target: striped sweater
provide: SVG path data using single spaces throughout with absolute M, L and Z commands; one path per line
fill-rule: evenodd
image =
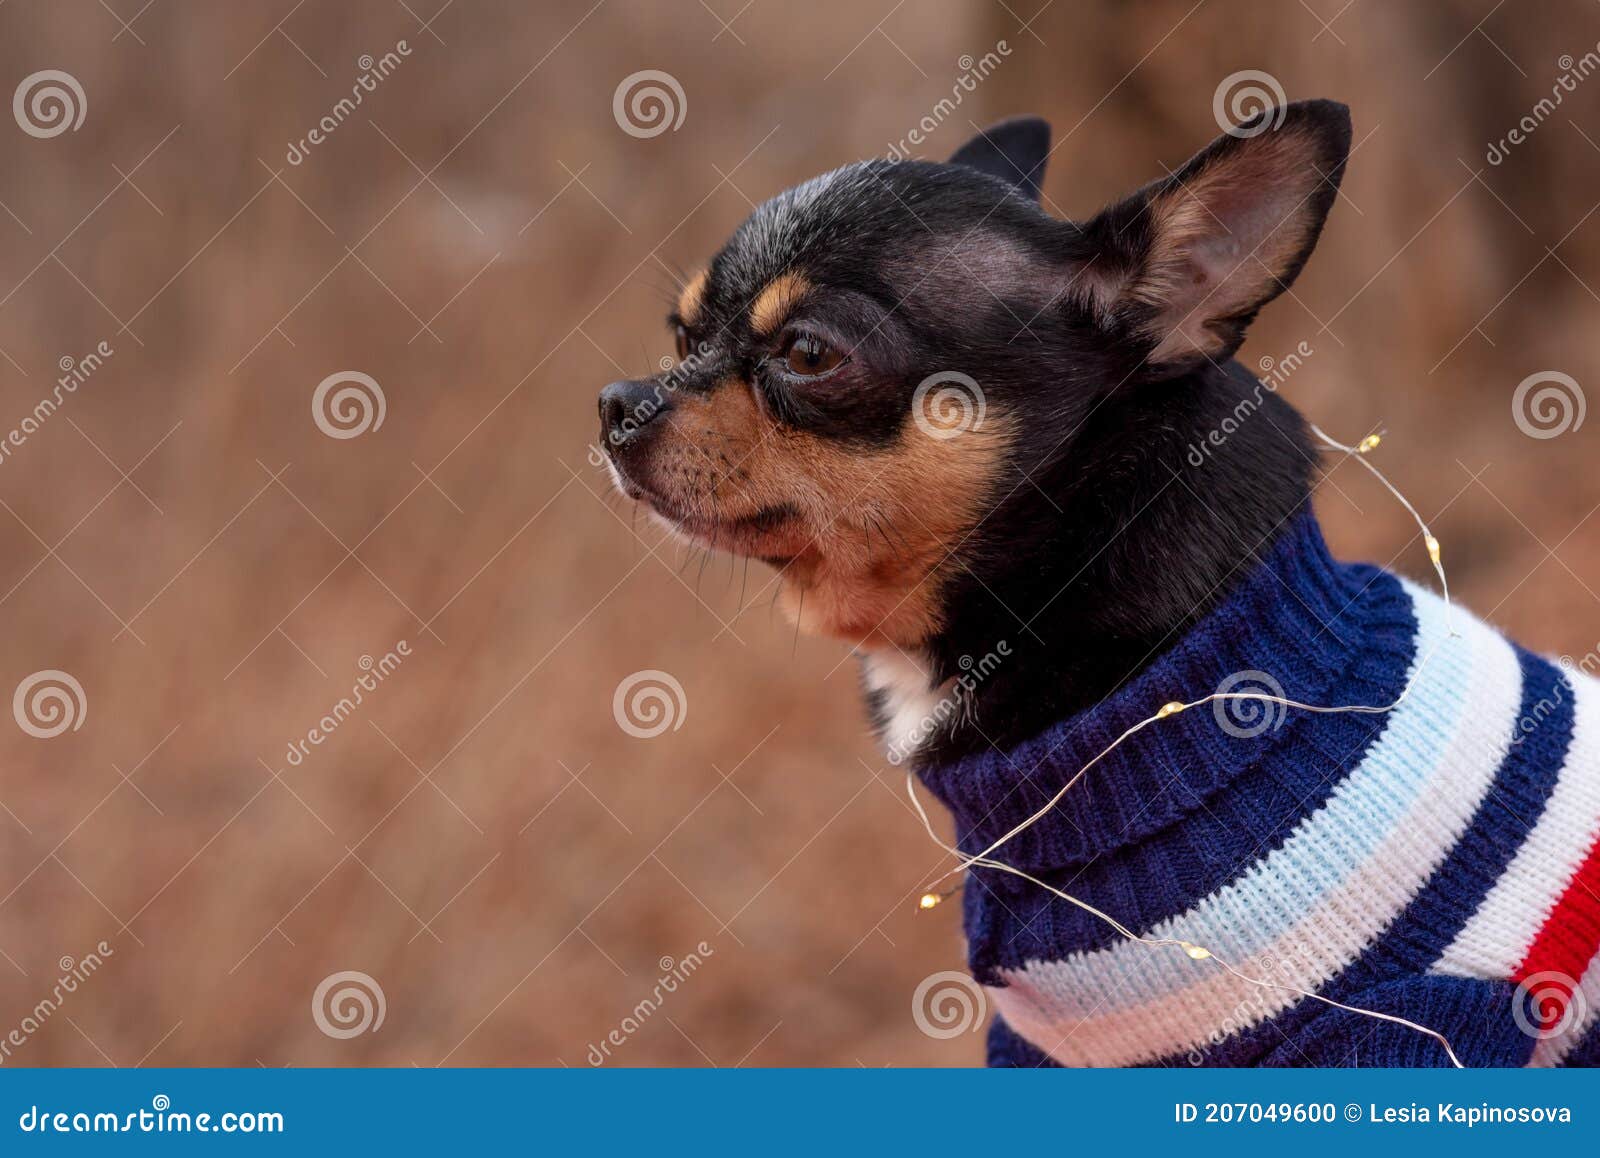
M 1412 1020 L 1444 1033 L 1466 1065 L 1600 1064 L 1600 684 L 1569 662 L 1559 666 L 1518 648 L 1460 608 L 1382 569 L 1334 562 L 1309 514 L 1288 527 L 1238 588 L 1165 655 L 1102 703 L 1008 752 L 991 751 L 920 772 L 955 816 L 962 851 L 977 853 L 1031 815 L 1122 731 L 1171 699 L 1194 699 L 1215 689 L 1270 690 L 1315 705 L 1390 704 L 1422 665 L 1412 692 L 1388 715 L 1318 714 L 1243 701 L 1221 702 L 1161 720 L 1097 764 L 1047 815 L 992 855 L 1084 900 L 1142 934 L 1202 944 L 1244 973 L 1286 988 L 1253 987 L 1211 962 L 1127 941 L 1092 915 L 1015 876 L 974 868 L 963 899 L 971 967 L 999 1014 L 990 1031 L 991 1065 L 1448 1065 L 1438 1042 L 1407 1027 L 1336 1009 L 1293 990 Z

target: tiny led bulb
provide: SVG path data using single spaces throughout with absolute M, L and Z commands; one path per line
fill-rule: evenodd
M 1362 440 L 1357 449 L 1358 453 L 1366 453 L 1376 448 L 1381 442 L 1381 437 L 1377 434 L 1371 434 Z
M 1184 710 L 1186 705 L 1181 702 L 1175 701 L 1167 703 L 1160 708 L 1156 714 L 1156 718 L 1163 719 L 1180 712 Z
M 939 894 L 929 892 L 922 895 L 919 900 L 919 908 L 923 910 L 929 910 L 941 904 L 943 899 Z
M 1439 565 L 1441 561 L 1441 547 L 1439 541 L 1430 533 L 1426 533 L 1424 539 L 1427 550 L 1432 561 L 1435 565 Z
M 1180 942 L 1181 945 L 1188 956 L 1195 960 L 1202 960 L 1209 959 L 1212 955 L 1209 950 L 1201 946 L 1188 942 Z

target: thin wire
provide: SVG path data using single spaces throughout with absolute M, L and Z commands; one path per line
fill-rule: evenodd
M 1262 989 L 1275 989 L 1301 997 L 1309 998 L 1347 1012 L 1396 1024 L 1428 1036 L 1440 1044 L 1456 1068 L 1466 1068 L 1455 1052 L 1448 1038 L 1439 1031 L 1399 1016 L 1348 1005 L 1307 989 L 1251 976 L 1203 946 L 1178 938 L 1152 938 L 1139 935 L 1100 909 L 1013 866 L 990 857 L 965 858 L 980 866 L 1012 874 L 1033 883 L 1099 919 L 1128 940 L 1155 949 L 1170 947 L 1182 948 L 1194 961 L 1210 960 L 1239 980 Z M 914 786 L 914 775 L 908 771 L 907 780 L 908 794 L 930 838 L 944 850 L 959 857 L 961 853 L 938 836 Z
M 1438 541 L 1414 506 L 1366 456 L 1367 451 L 1357 447 L 1350 447 L 1336 441 L 1312 423 L 1309 428 L 1327 445 L 1357 459 L 1401 504 L 1412 516 L 1423 533 L 1433 566 L 1441 586 L 1442 597 L 1446 606 L 1446 621 L 1450 628 L 1449 635 L 1458 638 L 1453 619 L 1454 606 L 1450 596 L 1448 581 L 1440 557 Z M 1364 444 L 1369 448 L 1376 447 L 1377 434 L 1368 437 Z
M 1395 700 L 1385 705 L 1314 705 L 1268 693 L 1246 692 L 1213 693 L 1195 700 L 1169 702 L 1154 714 L 1132 725 L 1078 770 L 1042 807 L 975 855 L 967 855 L 938 836 L 917 792 L 914 773 L 907 767 L 907 793 L 931 840 L 960 861 L 934 882 L 978 866 L 1004 872 L 1026 879 L 1100 920 L 1129 941 L 1154 949 L 1177 947 L 1196 961 L 1210 960 L 1241 981 L 1262 989 L 1274 989 L 1311 999 L 1344 1011 L 1396 1024 L 1432 1038 L 1442 1046 L 1455 1068 L 1466 1068 L 1443 1033 L 1399 1016 L 1344 1004 L 1310 990 L 1246 974 L 1205 947 L 1183 939 L 1144 937 L 1094 906 L 990 855 L 1048 814 L 1084 775 L 1132 736 L 1163 719 L 1206 704 L 1227 700 L 1248 700 L 1320 714 L 1388 714 L 1405 702 L 1445 638 L 1460 638 L 1454 627 L 1453 608 L 1438 541 L 1410 501 L 1365 456 L 1379 444 L 1379 435 L 1370 435 L 1357 447 L 1339 443 L 1313 424 L 1310 430 L 1328 446 L 1360 461 L 1418 522 L 1445 602 L 1447 634 L 1429 647 Z

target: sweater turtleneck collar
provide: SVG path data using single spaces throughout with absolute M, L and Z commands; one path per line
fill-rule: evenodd
M 1122 733 L 1171 701 L 1193 701 L 1216 691 L 1262 691 L 1311 704 L 1384 704 L 1401 690 L 1371 676 L 1394 668 L 1392 652 L 1412 649 L 1410 601 L 1395 584 L 1374 584 L 1376 568 L 1333 561 L 1313 515 L 1296 515 L 1223 600 L 1151 665 L 1096 705 L 1005 752 L 993 748 L 948 764 L 923 767 L 920 777 L 954 814 L 960 847 L 969 854 L 982 850 L 1033 814 Z M 1292 735 L 1307 737 L 1326 717 L 1257 701 L 1219 701 L 1164 718 L 1132 737 L 1090 769 L 1044 817 L 1006 843 L 994 856 L 1027 871 L 1046 871 L 1074 866 L 1151 836 L 1203 807 L 1237 777 L 1271 756 Z

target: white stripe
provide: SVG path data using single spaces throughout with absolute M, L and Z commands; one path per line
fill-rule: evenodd
M 1535 938 L 1600 833 L 1600 684 L 1579 674 L 1568 675 L 1574 687 L 1575 730 L 1560 778 L 1536 825 L 1478 909 L 1431 970 L 1453 976 L 1503 979 L 1512 975 L 1524 959 Z
M 1295 1003 L 1346 967 L 1399 915 L 1460 838 L 1507 753 L 1520 699 L 1520 671 L 1514 650 L 1497 634 L 1457 608 L 1452 617 L 1461 638 L 1445 640 L 1445 609 L 1438 598 L 1407 583 L 1418 618 L 1418 658 L 1428 657 L 1425 674 L 1356 768 L 1339 784 L 1324 807 L 1303 821 L 1281 847 L 1260 859 L 1236 880 L 1184 913 L 1151 929 L 1150 936 L 1183 938 L 1206 946 L 1242 972 L 1288 988 L 1261 989 L 1229 975 L 1212 962 L 1193 962 L 1180 951 L 1121 942 L 1099 951 L 1003 972 L 1007 985 L 990 991 L 1007 1024 L 1037 1047 L 1065 1064 L 1121 1065 L 1204 1048 Z

